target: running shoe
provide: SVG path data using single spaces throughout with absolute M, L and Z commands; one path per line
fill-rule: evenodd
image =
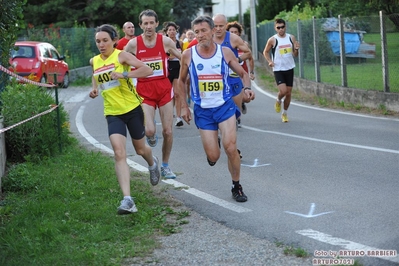
M 184 125 L 183 122 L 183 120 L 179 117 L 177 117 L 175 125 L 176 127 L 180 127 Z
M 157 135 L 155 135 L 151 137 L 147 137 L 147 142 L 150 147 L 154 147 L 156 146 L 158 142 L 158 138 Z
M 240 128 L 241 128 L 241 119 L 237 119 L 237 127 Z
M 282 121 L 283 123 L 287 123 L 289 121 L 288 118 L 287 114 L 285 113 L 283 114 L 282 115 Z
M 247 113 L 247 108 L 245 103 L 243 101 L 242 106 L 242 113 L 245 114 Z
M 149 168 L 150 177 L 150 181 L 153 186 L 157 185 L 160 179 L 160 175 L 158 159 L 156 156 L 153 156 L 154 163 L 155 165 L 154 169 L 150 170 Z
M 133 200 L 128 199 L 124 199 L 121 201 L 121 205 L 118 208 L 117 212 L 119 215 L 130 214 L 138 211 Z
M 239 185 L 238 188 L 234 187 L 231 189 L 232 195 L 233 198 L 238 202 L 245 202 L 247 201 L 247 197 L 244 193 L 241 185 Z
M 274 107 L 276 112 L 276 113 L 280 113 L 281 111 L 281 103 L 277 101 L 276 102 Z
M 161 167 L 161 174 L 163 178 L 170 179 L 175 179 L 176 177 L 177 176 L 173 173 L 169 167 Z

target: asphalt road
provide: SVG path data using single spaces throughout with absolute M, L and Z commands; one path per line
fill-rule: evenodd
M 342 252 L 340 257 L 355 257 L 366 265 L 399 265 L 399 258 L 396 254 L 399 250 L 399 119 L 364 115 L 318 108 L 293 102 L 289 110 L 290 123 L 282 123 L 279 114 L 275 114 L 273 106 L 275 97 L 253 84 L 253 88 L 256 92 L 256 99 L 248 105 L 248 113 L 241 118 L 243 126 L 238 131 L 238 146 L 242 153 L 241 182 L 249 200 L 245 203 L 237 203 L 231 197 L 231 180 L 227 168 L 227 161 L 224 153 L 213 168 L 207 163 L 198 132 L 194 124 L 174 129 L 174 141 L 170 164 L 171 168 L 178 175 L 175 181 L 164 181 L 174 186 L 186 188 L 181 190 L 169 189 L 172 195 L 200 214 L 234 229 L 238 229 L 254 236 L 304 248 L 316 258 L 330 258 L 330 252 Z M 89 87 L 60 90 L 60 99 L 70 113 L 71 129 L 86 144 L 112 152 L 108 138 L 101 97 L 93 100 L 88 97 Z M 128 148 L 130 164 L 140 170 L 146 170 L 146 162 L 135 154 L 131 144 Z M 378 250 L 383 250 L 386 256 L 377 259 L 371 256 Z M 161 159 L 161 144 L 152 150 Z M 160 144 L 163 139 L 159 132 Z M 162 130 L 159 123 L 157 129 Z

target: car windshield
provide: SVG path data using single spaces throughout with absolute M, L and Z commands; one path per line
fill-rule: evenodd
M 12 51 L 12 58 L 18 57 L 23 58 L 35 58 L 35 52 L 34 47 L 28 46 L 16 46 Z

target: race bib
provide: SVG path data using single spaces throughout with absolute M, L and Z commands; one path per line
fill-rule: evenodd
M 145 63 L 147 65 L 153 70 L 153 74 L 150 76 L 147 77 L 155 77 L 164 76 L 164 72 L 163 61 L 161 56 L 157 56 L 159 57 L 142 58 L 141 61 Z
M 93 75 L 97 83 L 100 90 L 106 90 L 111 89 L 117 87 L 121 85 L 119 81 L 120 80 L 112 80 L 110 75 L 114 70 L 115 72 L 115 68 L 114 64 L 110 64 L 112 65 L 105 66 L 100 68 L 96 70 L 95 71 Z
M 222 96 L 224 86 L 223 83 L 222 79 L 222 75 L 199 75 L 198 78 L 199 87 L 200 95 L 201 98 L 212 98 Z
M 290 45 L 281 45 L 283 46 L 279 46 L 279 54 L 283 57 L 287 57 L 291 55 L 292 53 L 292 46 Z

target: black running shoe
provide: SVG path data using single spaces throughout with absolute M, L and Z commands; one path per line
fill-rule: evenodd
M 242 187 L 240 184 L 237 189 L 236 187 L 235 187 L 231 189 L 232 195 L 233 198 L 238 202 L 245 202 L 247 201 L 247 197 L 244 193 L 242 189 Z

